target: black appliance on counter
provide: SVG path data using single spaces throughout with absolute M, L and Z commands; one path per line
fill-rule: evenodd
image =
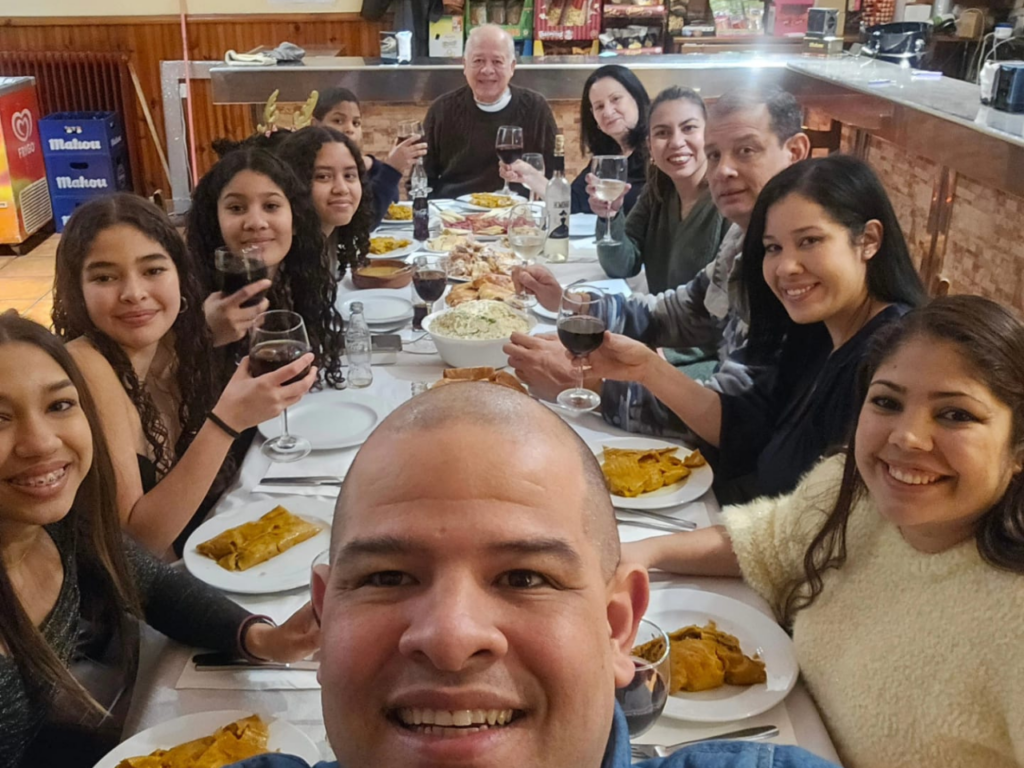
M 923 67 L 929 37 L 932 30 L 931 22 L 897 22 L 872 26 L 867 31 L 868 38 L 862 49 L 862 54 L 897 64 L 907 61 L 911 68 L 919 69 Z
M 993 93 L 992 106 L 999 110 L 1014 113 L 1024 113 L 1024 63 L 1016 62 L 1007 62 L 999 65 L 996 73 Z

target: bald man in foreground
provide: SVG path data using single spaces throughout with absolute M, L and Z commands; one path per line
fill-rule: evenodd
M 313 600 L 323 628 L 320 676 L 326 731 L 339 762 L 319 765 L 351 768 L 629 768 L 631 761 L 626 723 L 613 692 L 634 677 L 630 649 L 649 596 L 647 574 L 637 566 L 619 562 L 619 543 L 612 509 L 599 466 L 583 441 L 552 412 L 524 395 L 491 384 L 467 383 L 445 387 L 414 398 L 389 416 L 362 447 L 345 481 L 335 513 L 330 571 L 314 578 Z M 823 768 L 832 765 L 796 748 L 746 742 L 708 742 L 642 765 L 663 768 Z M 247 768 L 301 768 L 307 764 L 293 756 L 267 755 L 238 764 Z

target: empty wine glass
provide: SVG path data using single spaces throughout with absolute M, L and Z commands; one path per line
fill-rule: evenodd
M 563 291 L 557 324 L 557 330 L 560 341 L 573 356 L 577 374 L 577 387 L 558 394 L 557 402 L 566 409 L 580 413 L 596 409 L 601 403 L 601 398 L 596 392 L 583 388 L 583 359 L 603 343 L 604 333 L 608 327 L 610 300 L 603 290 L 592 286 L 573 286 Z
M 251 329 L 249 360 L 252 373 L 254 377 L 275 371 L 295 361 L 311 350 L 303 318 L 297 313 L 286 310 L 271 310 L 257 316 Z M 264 442 L 261 451 L 274 462 L 291 462 L 299 460 L 311 452 L 311 444 L 306 438 L 290 435 L 287 408 L 282 412 L 283 424 L 283 433 Z M 286 386 L 304 378 L 310 372 L 308 368 L 281 386 Z
M 523 132 L 520 126 L 500 126 L 497 132 L 495 145 L 498 156 L 503 163 L 510 165 L 521 158 L 523 153 Z M 513 194 L 508 182 L 505 178 L 504 186 L 499 194 L 508 195 Z
M 634 665 L 634 677 L 628 685 L 616 690 L 616 698 L 625 715 L 629 734 L 632 739 L 648 730 L 663 712 L 670 689 L 671 673 L 670 639 L 660 627 L 646 619 L 641 619 L 635 641 L 637 646 L 650 643 L 649 651 L 643 659 L 635 654 L 632 658 Z
M 543 175 L 545 174 L 545 164 L 543 155 L 539 153 L 524 153 L 521 158 L 523 161 L 537 170 Z M 532 202 L 537 199 L 536 193 L 531 188 L 529 199 Z
M 542 205 L 534 203 L 526 203 L 514 206 L 510 211 L 508 223 L 508 235 L 509 243 L 517 258 L 516 267 L 524 267 L 532 264 L 544 248 L 546 236 L 545 227 L 545 213 Z M 536 297 L 522 289 L 514 295 L 513 303 L 521 308 L 528 308 L 536 305 L 537 301 Z
M 617 199 L 625 191 L 627 176 L 627 157 L 619 155 L 598 155 L 592 159 L 592 172 L 597 178 L 595 185 L 595 196 L 601 201 L 610 203 Z M 607 219 L 607 226 L 604 235 L 599 242 L 606 244 L 617 244 L 617 240 L 613 239 L 611 235 L 611 224 L 613 215 L 609 215 Z

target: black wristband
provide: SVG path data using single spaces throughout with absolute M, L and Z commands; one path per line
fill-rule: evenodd
M 238 439 L 241 435 L 241 433 L 233 429 L 225 422 L 214 413 L 211 410 L 206 418 L 234 440 Z

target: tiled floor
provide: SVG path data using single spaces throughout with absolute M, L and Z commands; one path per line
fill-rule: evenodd
M 53 235 L 25 256 L 0 256 L 0 312 L 13 308 L 23 315 L 49 327 L 51 323 L 50 316 L 52 304 L 52 287 L 54 275 L 56 247 L 59 240 L 59 235 Z

